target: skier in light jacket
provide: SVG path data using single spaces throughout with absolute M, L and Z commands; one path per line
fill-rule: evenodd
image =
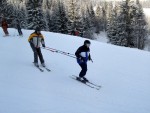
M 44 38 L 40 31 L 40 28 L 37 27 L 35 30 L 35 32 L 30 35 L 28 39 L 29 42 L 34 54 L 34 65 L 38 67 L 39 67 L 38 62 L 38 56 L 40 60 L 42 66 L 45 67 L 45 64 L 42 53 L 41 52 L 41 48 L 40 47 L 42 43 L 42 47 L 46 47 L 45 46 Z

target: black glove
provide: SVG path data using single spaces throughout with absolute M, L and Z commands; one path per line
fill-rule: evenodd
M 30 45 L 32 42 L 33 41 L 29 41 Z
M 33 49 L 34 47 L 34 45 L 32 41 L 29 41 L 30 44 Z
M 43 45 L 41 46 L 45 48 L 45 44 L 41 44 Z
M 88 58 L 89 62 L 91 59 L 92 61 L 90 53 Z

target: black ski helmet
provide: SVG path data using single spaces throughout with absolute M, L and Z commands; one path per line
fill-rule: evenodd
M 89 44 L 90 44 L 92 43 L 88 40 L 85 40 L 84 43 L 84 45 Z

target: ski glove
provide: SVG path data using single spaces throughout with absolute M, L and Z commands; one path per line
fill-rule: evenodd
M 92 61 L 90 53 L 88 58 L 89 62 L 91 59 Z
M 43 45 L 41 46 L 45 48 L 45 44 L 41 44 Z
M 34 45 L 32 41 L 29 41 L 29 42 L 32 48 L 33 46 L 34 48 Z

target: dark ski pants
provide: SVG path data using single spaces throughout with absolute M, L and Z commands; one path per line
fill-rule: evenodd
M 79 77 L 84 77 L 86 75 L 87 69 L 87 63 L 83 63 L 79 64 L 81 68 L 81 73 L 80 71 Z
M 39 48 L 35 48 L 33 44 L 31 42 L 30 44 L 34 54 L 34 63 L 38 63 L 38 56 L 42 65 L 43 62 L 44 64 L 43 54 L 42 56 L 41 49 Z
M 18 30 L 19 35 L 23 35 L 22 34 L 21 28 L 17 28 Z

